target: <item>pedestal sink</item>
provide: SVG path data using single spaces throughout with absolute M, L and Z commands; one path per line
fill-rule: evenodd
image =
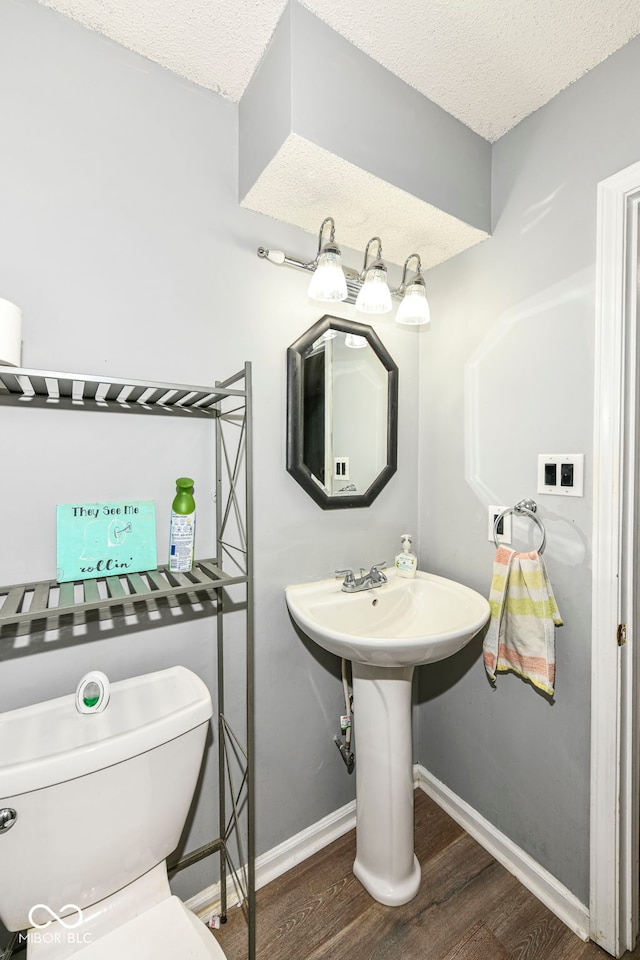
M 413 767 L 411 725 L 411 686 L 414 667 L 447 658 L 467 644 L 489 619 L 489 602 L 474 590 L 451 580 L 419 571 L 413 580 L 399 578 L 389 570 L 387 583 L 370 590 L 354 593 L 342 592 L 340 580 L 332 579 L 290 586 L 285 591 L 290 614 L 305 634 L 329 652 L 352 661 L 356 756 L 356 856 L 353 873 L 377 901 L 394 907 L 410 901 L 417 893 L 420 882 L 420 866 L 414 854 L 413 817 Z

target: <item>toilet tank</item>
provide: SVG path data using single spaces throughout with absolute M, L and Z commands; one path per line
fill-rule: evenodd
M 180 666 L 111 684 L 110 703 L 102 713 L 82 714 L 76 710 L 74 694 L 0 714 L 0 808 L 13 808 L 18 816 L 11 828 L 0 831 L 0 920 L 12 932 L 29 926 L 28 912 L 35 904 L 44 904 L 57 913 L 66 905 L 88 906 L 124 887 L 162 861 L 176 848 L 187 816 L 200 768 L 212 706 L 208 689 L 194 673 Z

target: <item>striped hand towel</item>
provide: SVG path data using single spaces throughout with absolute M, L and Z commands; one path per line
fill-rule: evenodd
M 542 557 L 537 552 L 519 553 L 500 545 L 494 558 L 493 575 L 489 600 L 491 611 L 490 623 L 483 645 L 484 665 L 490 680 L 495 683 L 497 673 L 511 671 L 526 679 L 549 695 L 553 695 L 555 679 L 555 627 L 563 624 Z

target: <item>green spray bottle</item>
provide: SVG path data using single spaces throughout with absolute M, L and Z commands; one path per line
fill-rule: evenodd
M 176 495 L 172 504 L 170 531 L 169 571 L 174 572 L 188 572 L 193 568 L 194 552 L 196 513 L 196 507 L 193 494 L 194 482 L 191 478 L 181 477 L 176 480 Z

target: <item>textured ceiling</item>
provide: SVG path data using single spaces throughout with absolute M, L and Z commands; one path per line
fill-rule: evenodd
M 388 0 L 352 0 L 344 4 L 330 0 L 301 0 L 310 9 L 351 42 L 484 137 L 493 141 L 640 32 L 640 3 L 636 0 L 405 0 L 402 5 L 390 5 Z M 282 0 L 99 0 L 39 0 L 47 5 L 183 76 L 232 100 L 239 100 L 266 47 L 286 2 Z
M 487 233 L 468 224 L 380 179 L 339 157 L 292 133 L 242 201 L 242 205 L 288 223 L 293 223 L 315 235 L 329 208 L 335 214 L 338 243 L 362 251 L 367 239 L 382 231 L 384 260 L 401 266 L 411 252 L 419 252 L 424 270 L 433 267 L 486 238 Z M 316 253 L 315 245 L 310 243 L 306 256 L 310 261 Z M 363 263 L 354 261 L 349 266 L 360 269 Z

